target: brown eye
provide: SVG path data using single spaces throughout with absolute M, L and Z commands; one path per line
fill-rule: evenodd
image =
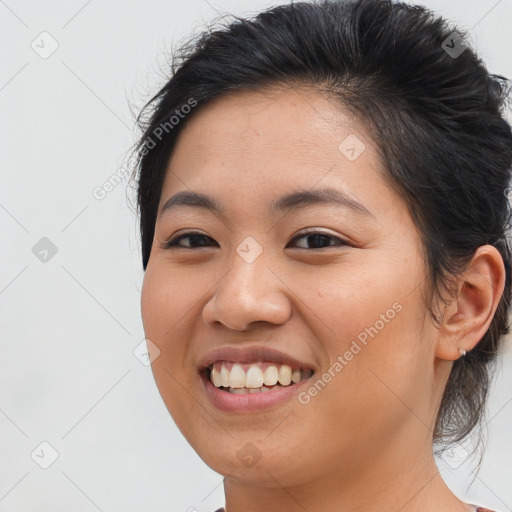
M 193 249 L 197 247 L 206 247 L 210 246 L 207 244 L 208 240 L 213 240 L 212 238 L 206 235 L 200 233 L 192 232 L 184 233 L 165 242 L 162 246 L 164 249 L 179 248 Z M 179 244 L 181 240 L 187 240 L 188 239 L 190 244 L 186 245 Z
M 322 247 L 298 247 L 302 249 L 307 249 L 322 248 L 332 246 L 345 246 L 350 245 L 340 238 L 333 235 L 318 231 L 310 230 L 311 231 L 306 231 L 299 235 L 293 238 L 291 242 L 293 242 L 299 239 L 305 239 L 309 241 L 312 245 Z M 334 241 L 334 243 L 329 243 L 330 241 Z

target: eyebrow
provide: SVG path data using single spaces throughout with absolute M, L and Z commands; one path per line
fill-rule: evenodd
M 340 190 L 333 188 L 323 188 L 321 189 L 299 190 L 280 197 L 271 201 L 270 212 L 274 214 L 287 211 L 296 208 L 304 208 L 312 205 L 333 204 L 349 208 L 359 213 L 367 216 L 374 217 L 373 213 L 361 203 Z M 225 216 L 225 211 L 222 205 L 212 197 L 204 194 L 187 190 L 175 194 L 164 203 L 159 214 L 175 209 L 183 207 L 191 207 L 205 210 L 221 216 Z

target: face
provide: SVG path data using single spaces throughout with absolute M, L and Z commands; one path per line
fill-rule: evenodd
M 264 92 L 241 92 L 220 98 L 194 114 L 181 133 L 168 166 L 155 227 L 154 241 L 142 289 L 142 315 L 146 337 L 154 344 L 152 370 L 161 395 L 176 424 L 200 457 L 214 470 L 235 479 L 269 487 L 300 484 L 330 475 L 353 474 L 363 463 L 390 448 L 411 458 L 428 441 L 437 403 L 434 357 L 435 331 L 422 298 L 426 276 L 419 236 L 404 203 L 385 181 L 375 145 L 355 119 L 333 102 L 309 90 L 272 89 Z M 214 361 L 223 380 L 237 363 L 255 380 L 270 366 L 282 367 L 265 349 L 278 351 L 293 371 L 298 363 L 314 374 L 288 386 L 272 386 L 267 392 L 231 393 L 207 383 L 208 371 L 199 371 L 205 363 Z M 206 195 L 219 206 L 219 211 L 178 201 L 169 207 L 168 200 L 183 190 Z M 331 189 L 322 202 L 311 194 Z M 281 199 L 303 190 L 305 195 Z M 233 351 L 213 353 L 224 347 Z

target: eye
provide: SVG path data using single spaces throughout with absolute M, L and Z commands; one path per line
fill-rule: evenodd
M 348 242 L 345 241 L 340 238 L 330 234 L 315 230 L 314 228 L 310 228 L 305 230 L 300 234 L 292 239 L 291 242 L 293 242 L 299 239 L 303 239 L 307 240 L 314 245 L 322 245 L 319 248 L 327 247 L 335 245 L 340 246 L 349 246 Z M 308 249 L 308 247 L 298 247 L 301 249 Z M 334 244 L 329 243 L 329 241 L 334 241 Z
M 194 240 L 198 243 L 199 247 L 208 247 L 204 244 L 209 240 L 214 240 L 208 236 L 201 233 L 193 232 L 189 232 L 180 235 L 171 239 L 167 241 L 162 244 L 162 248 L 167 249 L 178 248 L 193 249 L 193 241 L 191 245 L 183 245 L 179 244 L 179 241 L 188 239 L 190 242 Z
M 338 237 L 319 231 L 317 231 L 313 228 L 309 228 L 293 238 L 290 243 L 300 239 L 305 239 L 315 246 L 319 245 L 322 247 L 298 247 L 302 249 L 322 248 L 332 246 L 346 246 L 350 244 Z M 210 237 L 201 233 L 191 232 L 182 234 L 167 241 L 162 244 L 162 248 L 167 249 L 181 248 L 192 249 L 204 247 L 208 247 L 208 240 L 214 240 Z M 183 246 L 180 242 L 183 240 L 188 240 L 188 244 Z M 328 243 L 332 241 L 335 243 Z

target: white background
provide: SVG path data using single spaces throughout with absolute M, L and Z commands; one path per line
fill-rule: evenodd
M 190 507 L 209 512 L 224 504 L 222 477 L 208 468 L 179 433 L 160 398 L 150 371 L 132 353 L 144 337 L 139 305 L 142 274 L 135 216 L 126 203 L 135 197 L 123 182 L 98 201 L 92 191 L 107 182 L 120 167 L 137 135 L 129 105 L 137 109 L 163 84 L 168 71 L 164 51 L 224 11 L 245 15 L 281 2 L 218 0 L 178 0 L 134 2 L 83 0 L 45 2 L 0 0 L 0 34 L 2 50 L 0 77 L 2 184 L 0 188 L 1 258 L 0 287 L 1 335 L 0 404 L 0 512 L 59 512 L 63 511 L 144 512 L 185 511 Z M 471 461 L 460 465 L 458 452 L 438 462 L 444 478 L 459 497 L 503 512 L 512 510 L 512 436 L 512 355 L 509 347 L 489 403 L 489 441 L 482 468 L 471 487 Z M 474 42 L 490 70 L 512 78 L 512 1 L 429 0 L 422 3 L 472 31 Z M 34 255 L 31 248 L 43 237 L 48 237 L 58 250 L 45 264 Z M 40 32 L 47 31 L 59 46 L 46 60 L 32 49 L 31 43 L 50 50 L 52 41 Z M 47 470 L 36 464 L 50 461 L 52 449 L 40 442 L 48 442 L 59 456 Z

